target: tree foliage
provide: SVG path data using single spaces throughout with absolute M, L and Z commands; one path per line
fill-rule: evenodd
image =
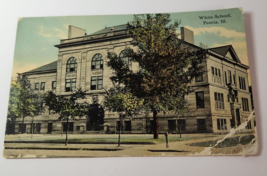
M 69 125 L 68 123 L 70 119 L 75 119 L 76 117 L 80 117 L 84 116 L 88 114 L 88 110 L 89 104 L 86 102 L 81 103 L 79 100 L 87 98 L 85 96 L 86 91 L 83 91 L 82 88 L 79 88 L 69 96 L 56 95 L 53 91 L 49 91 L 45 93 L 44 98 L 44 100 L 47 107 L 48 105 L 49 110 L 54 111 L 54 112 L 59 114 L 59 119 L 62 120 L 66 120 L 67 122 L 66 136 L 65 145 L 69 144 L 68 143 L 68 129 Z
M 8 117 L 11 118 L 23 117 L 24 119 L 27 115 L 32 117 L 38 114 L 43 111 L 42 102 L 42 96 L 39 92 L 35 92 L 31 89 L 31 85 L 29 81 L 26 77 L 20 77 L 20 76 L 16 79 L 11 81 L 11 85 L 9 101 L 8 110 Z
M 85 99 L 85 95 L 86 91 L 84 91 L 80 88 L 79 88 L 69 96 L 57 95 L 52 91 L 49 91 L 45 93 L 44 97 L 44 101 L 47 107 L 52 111 L 59 114 L 59 119 L 64 120 L 72 118 L 73 119 L 78 116 L 79 117 L 83 117 L 81 116 L 87 115 L 88 111 L 88 106 L 90 105 L 86 102 L 80 103 L 76 100 Z
M 144 105 L 155 113 L 161 110 L 167 110 L 171 109 L 177 112 L 187 109 L 187 103 L 185 103 L 185 95 L 192 91 L 189 84 L 194 78 L 201 75 L 203 71 L 203 62 L 205 62 L 206 57 L 205 50 L 201 49 L 194 49 L 178 38 L 178 34 L 177 31 L 179 24 L 178 22 L 171 23 L 170 14 L 149 14 L 145 15 L 135 15 L 132 22 L 128 24 L 128 29 L 132 38 L 131 44 L 138 49 L 126 48 L 125 51 L 126 55 L 131 58 L 132 61 L 138 63 L 139 67 L 139 71 L 134 71 L 125 64 L 116 53 L 110 52 L 108 54 L 109 61 L 108 64 L 111 68 L 115 70 L 116 75 L 111 77 L 112 81 L 125 84 L 133 95 L 144 99 Z

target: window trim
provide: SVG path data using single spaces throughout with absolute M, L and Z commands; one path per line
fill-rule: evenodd
M 90 90 L 102 90 L 103 88 L 103 75 L 99 76 L 93 76 L 91 77 Z M 97 87 L 94 89 L 92 89 L 93 84 L 92 86 L 92 84 L 93 78 L 97 78 L 93 81 L 96 81 L 96 83 L 97 84 L 93 85 Z M 100 85 L 98 81 L 101 80 L 102 80 L 101 88 L 99 88 L 99 84 Z M 98 78 L 101 77 L 101 79 Z
M 40 90 L 45 90 L 45 82 L 41 82 Z M 43 87 L 41 86 L 44 85 Z
M 199 109 L 204 109 L 205 107 L 205 98 L 204 94 L 205 95 L 204 92 L 205 91 L 200 91 L 195 93 L 196 99 L 196 108 Z M 202 107 L 198 106 L 199 105 L 198 100 L 198 96 L 196 95 L 200 93 L 202 93 L 203 94 L 203 107 L 201 106 Z
M 125 63 L 130 67 L 132 66 L 132 64 L 131 57 L 126 57 L 125 52 L 127 51 L 125 49 L 121 51 L 119 55 L 119 59 Z M 124 60 L 127 58 L 127 61 Z
M 65 92 L 69 92 L 73 92 L 72 88 L 73 88 L 71 85 L 73 84 L 71 83 L 75 83 L 75 91 L 76 89 L 76 85 L 77 81 L 76 78 L 71 78 L 73 79 L 65 79 Z M 70 86 L 71 87 L 68 87 L 69 88 L 71 89 L 69 90 L 71 91 L 67 91 L 66 87 L 67 88 L 67 84 L 68 83 L 70 83 Z M 66 80 L 70 80 L 70 82 L 67 82 L 68 81 Z M 75 81 L 72 80 L 76 79 L 75 80 Z
M 70 57 L 67 62 L 66 67 L 66 71 L 67 73 L 72 72 L 77 72 L 77 59 L 74 57 Z M 74 65 L 73 69 L 74 67 L 74 70 L 72 71 L 69 69 L 73 68 L 69 66 Z M 74 62 L 71 61 L 74 60 Z
M 56 85 L 54 88 L 53 84 L 54 86 L 54 82 L 57 86 L 57 81 L 52 81 L 52 90 L 55 90 L 56 88 Z
M 102 54 L 98 53 L 94 55 L 92 59 L 91 66 L 91 70 L 103 70 L 104 63 Z M 100 61 L 100 68 L 96 68 L 96 62 L 99 61 Z M 93 67 L 94 65 L 94 69 Z
M 39 82 L 37 83 L 35 83 L 35 90 L 39 90 L 40 86 L 39 88 Z M 37 88 L 37 86 L 38 86 L 38 87 Z

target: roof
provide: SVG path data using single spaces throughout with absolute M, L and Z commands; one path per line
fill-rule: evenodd
M 231 46 L 232 45 L 225 45 L 227 46 L 223 46 L 214 48 L 210 48 L 210 50 L 219 54 L 225 56 L 229 50 Z
M 224 58 L 228 58 L 227 57 L 234 60 L 235 61 L 239 63 L 241 63 L 241 62 L 234 49 L 232 46 L 233 45 L 227 45 L 223 46 L 214 48 L 210 48 L 209 50 L 218 54 L 224 57 Z
M 95 35 L 100 34 L 112 32 L 111 31 L 112 28 L 114 32 L 118 31 L 127 30 L 127 24 L 123 24 L 123 25 L 114 26 L 108 27 L 105 28 L 95 32 L 89 35 Z
M 57 69 L 57 61 L 52 62 L 50 63 L 37 68 L 23 73 L 24 74 L 32 73 L 41 72 L 52 71 L 56 71 Z

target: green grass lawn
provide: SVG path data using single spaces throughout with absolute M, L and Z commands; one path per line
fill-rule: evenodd
M 255 137 L 254 135 L 245 135 L 247 136 L 242 136 L 240 139 L 240 136 L 229 138 L 228 138 L 216 146 L 216 148 L 220 148 L 236 146 L 240 144 L 243 145 L 249 144 Z M 219 140 L 214 140 L 213 141 L 209 141 L 203 142 L 195 143 L 187 144 L 191 146 L 207 147 L 214 146 L 217 142 Z
M 160 135 L 158 139 L 153 139 L 152 136 L 128 136 L 124 137 L 122 134 L 121 138 L 121 142 L 128 143 L 126 142 L 135 143 L 165 143 L 166 141 L 165 137 Z M 80 138 L 76 139 L 72 138 L 68 139 L 68 142 L 83 143 L 89 142 L 93 142 L 102 143 L 100 142 L 107 143 L 114 143 L 118 141 L 118 136 L 113 136 L 111 137 L 102 137 L 96 138 L 98 137 L 90 138 Z M 179 136 L 169 136 L 169 142 L 174 142 L 190 140 L 205 138 L 208 137 L 206 136 L 196 136 L 184 137 L 180 138 Z M 45 142 L 52 142 L 50 143 L 57 142 L 65 142 L 65 139 L 61 139 L 56 139 L 42 140 Z M 213 137 L 214 136 L 207 136 L 209 137 Z

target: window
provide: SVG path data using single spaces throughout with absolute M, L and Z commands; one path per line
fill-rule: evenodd
M 215 104 L 215 109 L 224 109 L 224 100 L 223 93 L 220 93 L 214 92 Z
M 127 53 L 126 50 L 124 50 L 120 53 L 119 57 L 123 62 L 129 66 L 133 65 L 132 64 L 131 57 L 127 57 Z
M 75 91 L 76 87 L 76 78 L 72 79 L 66 79 L 65 87 L 65 91 L 67 92 L 71 92 Z
M 227 130 L 227 126 L 226 119 L 217 119 L 217 129 L 220 130 Z
M 35 90 L 39 90 L 39 83 L 35 83 Z
M 120 128 L 122 132 L 123 130 L 123 123 L 122 123 L 119 121 L 117 121 L 116 128 L 117 131 L 120 131 Z
M 246 127 L 246 129 L 252 129 L 251 125 L 251 121 L 248 121 Z
M 45 90 L 45 82 L 41 82 L 41 85 L 40 90 Z
M 52 89 L 56 89 L 56 81 L 52 81 Z
M 227 74 L 225 70 L 224 74 L 225 72 L 224 78 L 225 76 L 225 85 L 227 85 Z
M 246 87 L 245 78 L 239 76 L 239 88 L 243 90 L 246 90 Z
M 176 124 L 175 120 L 168 120 L 168 132 L 175 132 L 176 130 Z
M 73 131 L 73 128 L 74 122 L 67 122 L 69 123 L 65 122 L 62 122 L 63 130 L 64 132 L 68 130 L 69 131 Z
M 185 119 L 176 120 L 178 121 L 178 130 L 184 131 L 185 129 L 186 131 L 186 123 Z
M 103 85 L 103 77 L 101 76 L 95 76 L 91 78 L 91 90 L 98 90 L 102 89 Z
M 218 76 L 221 77 L 221 73 L 219 68 L 218 71 Z
M 229 83 L 232 83 L 232 76 L 231 71 L 228 70 L 228 77 Z
M 248 100 L 247 98 L 242 98 L 242 103 L 243 111 L 249 111 L 249 107 Z
M 214 74 L 214 67 L 211 67 L 211 70 L 213 76 Z
M 217 68 L 215 68 L 215 75 L 217 76 L 218 75 L 217 70 Z
M 76 63 L 77 59 L 73 57 L 72 57 L 68 60 L 66 68 L 66 72 L 72 72 L 77 71 L 77 61 Z
M 195 78 L 195 82 L 202 82 L 203 80 L 203 73 L 199 73 L 201 74 Z
M 131 131 L 131 121 L 126 121 L 124 122 L 125 124 L 125 131 Z
M 233 82 L 235 86 L 236 84 L 236 76 L 237 75 L 233 74 Z
M 196 99 L 197 109 L 204 108 L 205 108 L 204 105 L 204 92 L 196 92 Z
M 102 55 L 100 54 L 96 54 L 93 56 L 91 68 L 92 70 L 95 69 L 103 69 L 103 62 Z

